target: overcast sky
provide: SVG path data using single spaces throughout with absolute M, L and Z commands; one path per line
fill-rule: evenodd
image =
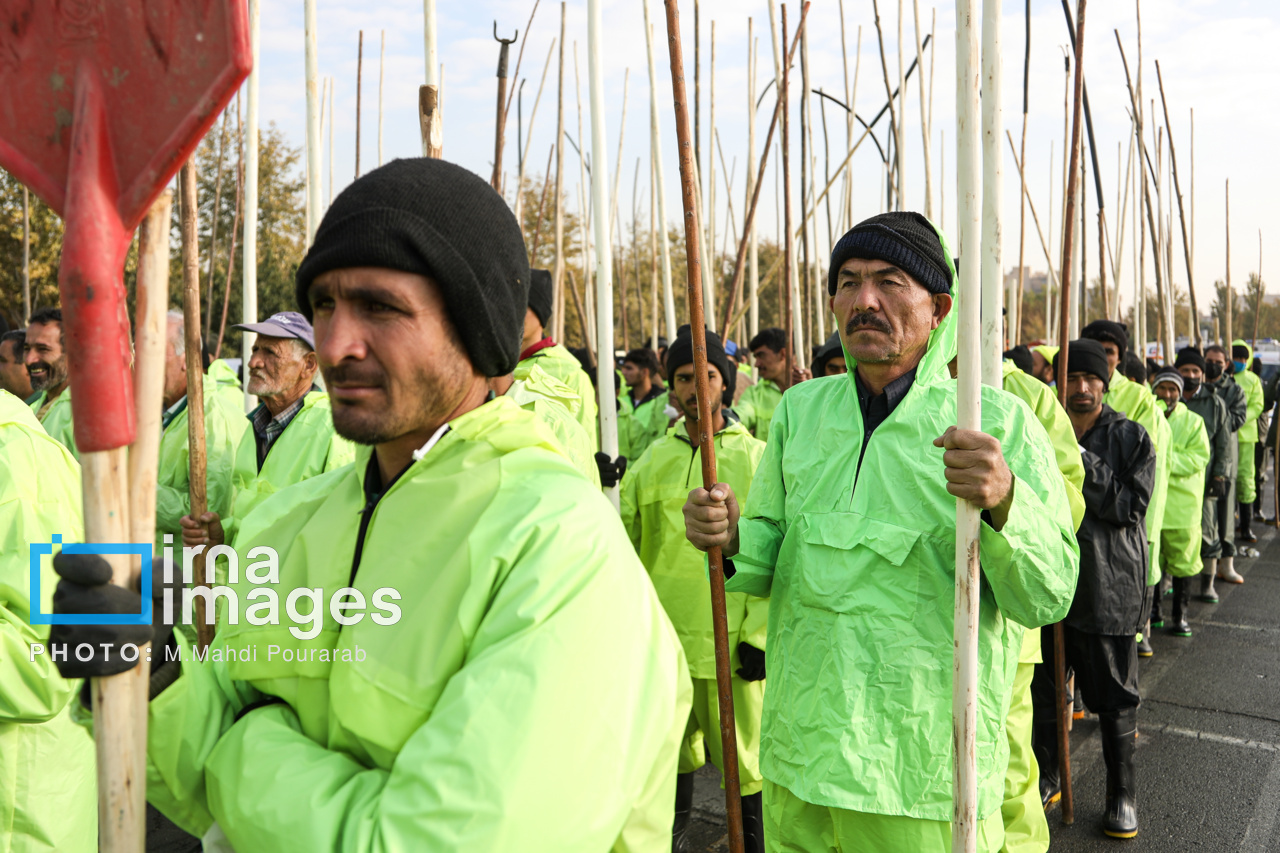
M 1224 181 L 1231 179 L 1232 281 L 1239 287 L 1258 265 L 1258 238 L 1280 234 L 1274 141 L 1280 134 L 1275 94 L 1280 88 L 1280 10 L 1272 0 L 1147 0 L 1142 5 L 1146 120 L 1163 125 L 1154 62 L 1160 60 L 1187 214 L 1191 217 L 1191 109 L 1196 110 L 1194 280 L 1202 311 L 1212 300 L 1212 282 L 1224 272 Z M 386 40 L 383 143 L 384 159 L 420 154 L 416 91 L 425 74 L 422 0 L 317 0 L 321 75 L 334 77 L 334 173 L 337 192 L 354 176 L 357 32 L 365 29 L 362 165 L 366 171 L 378 163 L 379 48 L 383 30 Z M 534 0 L 438 0 L 438 54 L 443 65 L 444 155 L 484 176 L 491 174 L 498 46 L 491 37 L 495 19 L 503 37 L 525 28 Z M 774 75 L 767 0 L 705 0 L 701 3 L 703 172 L 709 180 L 710 23 L 715 20 L 716 122 L 725 161 L 733 172 L 732 193 L 737 220 L 742 217 L 747 142 L 747 18 L 753 16 L 759 43 L 758 92 Z M 1051 180 L 1054 209 L 1061 208 L 1066 28 L 1059 0 L 1033 0 L 1027 166 L 1031 197 L 1055 252 L 1061 212 L 1049 230 Z M 1084 58 L 1109 226 L 1119 218 L 1117 193 L 1129 148 L 1128 96 L 1114 30 L 1118 30 L 1132 69 L 1136 73 L 1136 22 L 1132 0 L 1116 0 L 1088 6 Z M 634 169 L 641 158 L 640 220 L 648 222 L 649 96 L 641 0 L 603 0 L 608 169 L 614 173 L 625 72 L 630 69 L 620 208 L 628 218 Z M 305 138 L 303 3 L 262 0 L 261 121 L 276 121 L 297 145 Z M 937 59 L 933 84 L 932 151 L 935 212 L 955 239 L 955 56 L 954 3 L 936 5 Z M 867 120 L 886 102 L 871 0 L 844 0 L 849 76 L 853 77 L 860 28 L 862 53 L 855 108 Z M 844 100 L 840 10 L 836 0 L 815 0 L 810 15 L 810 82 Z M 669 222 L 679 223 L 679 180 L 662 2 L 648 0 L 656 35 L 658 97 Z M 1002 44 L 1004 123 L 1017 140 L 1021 127 L 1025 4 L 1005 0 Z M 530 32 L 523 63 L 525 136 L 543 65 L 559 28 L 560 3 L 542 1 Z M 577 42 L 585 126 L 589 140 L 585 0 L 567 3 L 566 128 L 578 137 L 572 50 Z M 905 190 L 909 208 L 923 209 L 925 188 L 919 90 L 913 78 L 907 96 Z M 883 209 L 882 170 L 875 147 L 868 142 L 853 156 L 854 216 L 858 220 Z M 555 135 L 556 72 L 554 59 L 529 143 L 529 173 L 542 173 Z M 1016 166 L 1004 144 L 1005 268 L 1017 264 L 1019 199 Z M 896 87 L 898 2 L 880 0 L 888 67 Z M 776 234 L 774 168 L 770 163 L 759 213 L 763 235 Z M 827 109 L 832 168 L 847 151 L 841 110 Z M 680 2 L 687 80 L 693 81 L 693 2 Z M 1088 256 L 1091 279 L 1097 272 L 1096 198 L 1090 173 Z M 1133 238 L 1125 238 L 1122 278 L 1126 304 L 1133 294 Z M 1044 269 L 1044 255 L 1029 216 L 1026 255 L 1032 268 Z M 515 107 L 508 126 L 504 166 L 513 176 L 517 167 Z M 904 28 L 906 62 L 915 58 L 912 2 L 906 0 Z M 578 167 L 572 147 L 566 157 L 566 191 L 576 200 Z M 717 219 L 726 220 L 724 179 L 717 154 Z M 1180 239 L 1175 245 L 1175 281 L 1186 286 Z M 816 95 L 813 120 L 822 170 L 822 131 Z M 921 26 L 927 31 L 936 6 L 920 0 Z M 757 127 L 762 141 L 773 93 L 765 97 Z M 798 140 L 793 138 L 793 180 L 798 188 Z M 821 252 L 828 251 L 825 217 L 819 225 Z M 793 103 L 799 102 L 799 70 L 793 77 Z M 800 5 L 792 2 L 787 9 L 793 23 Z M 888 117 L 875 128 L 883 142 Z M 1148 286 L 1155 287 L 1148 251 Z

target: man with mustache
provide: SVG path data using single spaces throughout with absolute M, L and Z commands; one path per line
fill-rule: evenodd
M 150 701 L 147 793 L 151 803 L 189 832 L 202 836 L 215 821 L 234 849 L 297 853 L 352 850 L 560 853 L 567 851 L 664 851 L 670 848 L 677 752 L 689 715 L 691 687 L 679 642 L 609 500 L 575 470 L 539 417 L 491 391 L 489 381 L 516 368 L 529 285 L 527 253 L 518 223 L 504 199 L 477 175 L 441 159 L 394 160 L 349 184 L 329 208 L 295 277 L 299 308 L 314 323 L 317 358 L 330 395 L 335 431 L 360 445 L 355 463 L 283 489 L 245 518 L 236 543 L 276 549 L 276 590 L 317 592 L 314 636 L 298 635 L 296 617 L 223 621 L 206 659 L 164 663 L 152 678 L 172 681 Z M 59 555 L 66 598 L 105 602 L 91 561 Z M 68 669 L 104 673 L 119 657 L 80 664 L 72 654 Z M 232 586 L 243 600 L 257 585 L 243 577 Z
M 5 390 L 24 402 L 33 397 L 33 391 L 23 358 L 23 350 L 26 333 L 22 330 L 9 330 L 0 335 L 0 390 Z
M 239 442 L 233 479 L 232 515 L 224 521 L 217 512 L 209 511 L 198 521 L 188 516 L 182 517 L 183 543 L 187 548 L 202 544 L 212 546 L 233 539 L 238 522 L 269 496 L 288 486 L 343 466 L 354 460 L 355 446 L 334 432 L 329 396 L 313 384 L 319 366 L 314 349 L 314 334 L 311 324 L 298 312 L 278 312 L 262 323 L 237 325 L 232 328 L 257 333 L 248 364 L 248 393 L 258 397 L 261 403 L 248 416 L 250 426 Z
M 1147 585 L 1148 544 L 1144 521 L 1155 485 L 1156 452 L 1146 429 L 1103 402 L 1114 370 L 1101 344 L 1089 338 L 1070 342 L 1067 352 L 1067 411 L 1080 446 L 1085 471 L 1084 494 L 1086 512 L 1078 534 L 1080 555 L 1079 583 L 1064 623 L 1065 664 L 1071 669 L 1086 705 L 1099 716 L 1107 781 L 1103 832 L 1110 837 L 1131 838 L 1138 833 L 1134 755 L 1137 734 L 1136 711 L 1139 703 L 1137 633 L 1149 615 L 1152 587 Z M 1052 722 L 1055 718 L 1054 647 L 1050 632 L 1043 632 L 1043 662 L 1031 683 L 1036 719 L 1033 744 L 1043 778 L 1057 779 L 1059 763 L 1058 745 Z M 1055 356 L 1055 372 L 1062 355 Z
M 31 406 L 41 424 L 50 435 L 61 443 L 78 459 L 78 451 L 75 444 L 70 389 L 61 310 L 55 307 L 36 310 L 30 317 L 23 346 L 23 358 L 32 388 L 37 395 Z
M 771 850 L 938 851 L 949 849 L 952 811 L 952 691 L 956 499 L 969 500 L 983 509 L 980 542 L 983 575 L 977 692 L 978 850 L 998 851 L 1005 839 L 1001 811 L 1008 751 L 1004 725 L 1024 630 L 1061 619 L 1074 589 L 1078 550 L 1065 488 L 1046 431 L 1026 406 L 998 388 L 982 387 L 983 431 L 955 428 L 957 387 L 946 367 L 957 351 L 952 295 L 956 280 L 950 251 L 932 223 L 916 212 L 873 216 L 844 235 L 831 253 L 828 282 L 829 301 L 850 363 L 846 376 L 812 380 L 788 389 L 774 414 L 769 441 L 743 508 L 729 483 L 692 491 L 685 506 L 686 535 L 698 549 L 724 548 L 728 590 L 770 597 L 767 663 L 770 678 L 762 712 L 761 765 L 766 836 Z
M 666 371 L 671 383 L 670 401 L 685 415 L 628 468 L 620 486 L 621 515 L 631 539 L 682 642 L 694 684 L 694 703 L 680 752 L 676 792 L 676 815 L 671 848 L 674 853 L 685 853 L 694 792 L 694 771 L 705 763 L 704 744 L 713 764 L 723 771 L 710 592 L 703 556 L 686 540 L 681 510 L 686 494 L 701 480 L 700 431 L 691 329 L 683 325 L 667 353 Z M 764 654 L 768 600 L 741 593 L 728 593 L 726 599 L 740 786 L 745 842 L 748 853 L 764 852 L 759 763 L 760 716 L 765 684 Z M 732 400 L 737 369 L 714 332 L 707 331 L 708 389 L 712 401 L 712 430 L 718 476 L 745 498 L 766 444 L 752 437 L 725 405 Z

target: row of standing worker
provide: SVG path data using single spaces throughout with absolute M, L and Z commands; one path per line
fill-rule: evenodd
M 1186 351 L 1148 387 L 1124 377 L 1125 328 L 1095 321 L 1068 350 L 1066 409 L 1048 383 L 1056 353 L 1016 348 L 1005 355 L 1002 389 L 982 388 L 982 430 L 956 429 L 956 298 L 967 298 L 944 234 L 919 213 L 878 214 L 848 231 L 831 252 L 827 289 L 838 332 L 794 370 L 784 332 L 766 328 L 743 349 L 706 335 L 718 484 L 702 489 L 693 343 L 687 327 L 658 352 L 633 350 L 621 362 L 618 457 L 599 452 L 597 396 L 584 360 L 545 335 L 553 305 L 550 275 L 530 268 L 520 229 L 505 202 L 480 178 L 441 160 L 397 160 L 358 179 L 333 202 L 295 278 L 298 308 L 241 328 L 258 334 L 242 387 L 226 362 L 211 362 L 204 383 L 209 512 L 190 516 L 182 315 L 169 315 L 155 547 L 274 549 L 269 583 L 281 591 L 316 590 L 315 633 L 237 612 L 264 581 L 218 568 L 208 610 L 219 622 L 208 653 L 199 654 L 192 626 L 157 617 L 152 626 L 31 625 L 31 613 L 138 613 L 147 591 L 116 588 L 100 556 L 57 554 L 41 568 L 41 602 L 30 601 L 28 545 L 82 537 L 80 481 L 59 314 L 44 309 L 0 346 L 0 759 L 6 851 L 86 851 L 96 848 L 95 754 L 82 680 L 126 671 L 128 643 L 151 649 L 146 797 L 159 814 L 210 850 L 686 851 L 696 770 L 708 760 L 722 768 L 706 549 L 723 549 L 744 832 L 748 851 L 940 851 L 950 849 L 955 500 L 982 508 L 977 745 L 979 850 L 1047 851 L 1047 809 L 1058 796 L 1052 649 L 1040 627 L 1065 621 L 1066 658 L 1085 706 L 1099 717 L 1108 777 L 1103 829 L 1117 838 L 1135 836 L 1139 637 L 1160 623 L 1160 579 L 1173 577 L 1172 631 L 1183 635 L 1190 578 L 1211 599 L 1215 577 L 1234 583 L 1233 489 L 1251 509 L 1261 387 L 1227 366 L 1222 350 Z M 356 608 L 390 588 L 397 619 L 352 617 L 337 600 Z M 619 487 L 620 516 L 600 488 Z M 261 402 L 246 418 L 244 391 Z

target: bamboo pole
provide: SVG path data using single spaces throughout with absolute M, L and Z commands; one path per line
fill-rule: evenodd
M 1184 257 L 1188 279 L 1189 304 L 1194 345 L 1197 349 L 1201 347 L 1201 337 L 1199 317 L 1195 292 L 1191 247 L 1178 174 L 1172 129 L 1170 124 L 1159 61 L 1155 63 L 1169 145 L 1169 154 L 1175 198 L 1177 202 L 1184 252 Z
M 786 361 L 786 382 L 790 382 L 796 359 L 803 357 L 804 351 L 801 326 L 795 319 L 796 305 L 799 301 L 797 283 L 794 270 L 795 260 L 791 199 L 789 117 L 789 89 L 791 60 L 789 56 L 782 69 L 782 84 L 778 94 L 781 107 L 781 164 L 783 187 L 784 244 L 783 281 L 786 292 L 784 314 L 789 343 Z M 781 5 L 781 40 L 784 45 L 787 39 L 786 3 Z
M 335 162 L 334 129 L 335 124 L 334 101 L 334 77 L 328 77 L 328 96 L 329 118 L 328 134 L 329 154 L 328 162 L 329 172 L 329 183 L 328 206 L 332 205 L 335 191 L 334 166 Z
M 558 44 L 563 45 L 563 38 L 553 38 L 547 56 L 532 110 L 526 138 L 520 152 L 515 214 L 523 230 L 523 221 L 525 165 L 528 160 L 533 136 L 532 132 L 550 64 Z M 560 86 L 558 108 L 558 122 L 562 121 L 563 75 L 563 50 L 561 50 Z M 563 135 L 563 128 L 558 124 L 558 137 Z
M 217 251 L 217 243 L 224 162 L 227 139 L 227 126 L 229 118 L 229 109 L 224 109 L 222 125 L 220 130 L 213 205 L 210 221 L 210 235 L 208 269 L 206 277 L 208 284 L 205 300 L 205 322 L 204 337 L 209 337 L 213 302 L 215 262 Z
M 1059 287 L 1059 281 L 1056 273 L 1050 244 L 1045 235 L 1045 231 L 1041 228 L 1035 208 L 1026 184 L 1024 169 L 1010 133 L 1006 130 L 1006 135 L 1008 140 L 1015 165 L 1018 171 L 1023 192 L 1023 198 L 1026 204 L 1030 209 L 1032 216 L 1047 264 L 1049 284 L 1055 289 Z M 1048 310 L 1051 304 L 1046 293 L 1046 322 L 1050 317 Z
M 748 226 L 745 209 L 750 206 L 758 180 L 756 174 L 760 158 L 756 142 L 756 100 L 758 53 L 758 43 L 753 34 L 753 19 L 748 17 L 748 81 L 747 90 L 748 112 L 748 155 L 746 189 L 744 204 L 744 233 L 748 235 L 748 263 L 747 278 L 750 295 L 749 301 L 748 324 L 749 339 L 742 344 L 748 344 L 759 332 L 759 301 L 758 297 L 759 275 L 758 233 L 753 219 Z M 731 300 L 736 299 L 736 292 L 731 288 Z M 843 10 L 841 6 L 842 24 L 842 45 L 843 41 Z
M 704 488 L 709 490 L 717 484 L 712 412 L 713 401 L 709 398 L 705 318 L 700 290 L 699 209 L 694 191 L 696 183 L 684 80 L 677 0 L 665 0 L 666 14 L 678 142 L 687 251 L 687 287 L 696 376 L 699 419 L 699 447 Z M 729 848 L 732 853 L 743 853 L 744 844 L 738 761 L 725 602 L 723 558 L 720 548 L 712 548 L 708 553 L 719 711 L 723 756 L 723 768 Z
M 217 359 L 221 357 L 221 351 L 226 329 L 235 259 L 235 255 L 243 203 L 244 177 L 244 132 L 240 93 L 237 92 L 236 100 L 237 116 L 237 152 L 235 205 L 224 287 L 220 325 L 213 357 Z
M 596 248 L 597 314 L 597 386 L 599 398 L 600 437 L 601 449 L 611 460 L 618 455 L 617 412 L 614 402 L 616 396 L 613 360 L 614 345 L 612 299 L 612 251 L 610 235 L 610 214 L 607 193 L 607 156 L 604 105 L 605 99 L 601 53 L 603 46 L 600 0 L 588 0 L 588 52 L 590 115 L 594 167 L 591 173 L 594 221 L 599 240 Z M 617 511 L 619 505 L 619 491 L 615 486 L 604 490 Z
M 244 218 L 243 222 L 242 323 L 257 323 L 257 233 L 259 204 L 258 195 L 259 161 L 258 157 L 259 93 L 260 17 L 261 0 L 250 0 L 249 7 L 251 43 L 253 66 L 248 79 L 246 105 L 246 146 Z M 241 340 L 242 364 L 248 365 L 256 335 L 244 330 Z M 245 411 L 249 412 L 258 405 L 256 398 L 245 390 Z
M 649 0 L 642 0 L 646 41 L 646 55 L 651 94 L 650 101 L 650 144 L 652 165 L 655 175 L 657 214 L 657 222 L 661 229 L 661 235 L 658 241 L 661 255 L 663 309 L 666 333 L 669 342 L 674 340 L 677 327 L 674 302 L 669 241 L 667 235 L 667 217 L 657 90 L 657 78 L 654 48 L 653 28 L 649 16 Z
M 1003 221 L 1003 160 L 999 137 L 1003 124 L 1002 98 L 1001 23 L 1000 0 L 984 0 L 982 22 L 981 89 L 980 94 L 983 167 L 981 253 L 981 383 L 997 388 L 1002 387 L 1003 317 L 1003 268 L 1002 263 Z
M 960 253 L 959 281 L 971 287 L 958 301 L 958 350 L 957 425 L 959 429 L 981 429 L 981 357 L 979 336 L 981 303 L 971 284 L 981 282 L 982 258 L 978 249 L 982 232 L 982 192 L 981 45 L 974 0 L 957 0 L 956 15 L 957 188 Z M 969 501 L 956 500 L 953 700 L 953 782 L 952 851 L 971 853 L 977 850 L 977 773 L 976 758 L 979 586 L 979 508 Z
M 385 73 L 385 28 L 380 33 L 381 42 L 380 53 L 378 100 L 378 162 L 380 168 L 383 164 L 384 158 L 384 95 Z
M 883 35 L 878 8 L 878 0 L 873 0 L 873 10 L 884 83 L 890 111 L 890 133 L 895 153 L 900 155 L 901 147 L 899 128 L 898 110 L 895 104 L 895 95 L 890 81 L 885 52 Z M 898 210 L 903 209 L 901 199 L 895 199 L 893 181 L 891 176 L 888 180 L 888 195 L 887 206 L 889 210 Z
M 803 28 L 797 28 L 801 33 L 800 66 L 802 84 L 799 107 L 800 129 L 800 195 L 802 212 L 807 209 L 809 190 L 812 174 L 809 165 L 811 134 L 809 108 L 809 91 L 810 87 L 807 58 L 808 40 Z M 811 267 L 810 248 L 810 233 L 805 219 L 800 227 L 801 257 L 800 274 L 804 283 L 802 291 L 807 297 L 809 273 Z M 820 330 L 816 327 L 815 318 L 808 309 L 808 300 L 803 298 L 800 304 L 801 317 L 808 317 L 806 340 L 819 340 Z M 797 350 L 796 357 L 803 366 L 807 360 L 804 350 Z
M 565 271 L 566 267 L 564 244 L 564 194 L 563 190 L 564 168 L 564 38 L 567 17 L 566 2 L 561 2 L 561 23 L 557 94 L 557 132 L 555 144 L 556 166 L 555 189 L 555 257 L 553 269 L 553 307 L 555 311 L 553 331 L 556 341 L 563 341 L 565 320 L 564 301 Z M 544 173 L 544 191 L 547 178 Z M 539 227 L 542 223 L 540 210 Z
M 1231 288 L 1230 267 L 1230 236 L 1229 213 L 1229 178 L 1225 184 L 1225 200 L 1224 217 L 1225 239 L 1225 268 L 1224 281 L 1226 296 L 1226 310 L 1224 326 L 1224 346 L 1230 355 L 1231 343 L 1234 339 L 1233 323 L 1234 319 L 1234 293 Z
M 585 162 L 581 93 L 577 46 L 575 40 L 574 50 L 575 92 L 577 113 L 578 145 L 580 180 L 580 205 L 583 212 L 582 219 L 584 223 L 584 239 L 582 245 L 582 261 L 584 281 L 584 304 L 588 326 L 588 337 L 594 341 L 598 336 L 595 325 L 596 307 L 597 302 L 593 294 L 593 272 L 592 255 L 593 217 L 591 213 L 589 187 Z M 563 140 L 564 133 L 558 135 Z
M 357 85 L 356 90 L 356 102 L 355 119 L 356 123 L 355 134 L 355 159 L 354 176 L 357 180 L 361 176 L 360 155 L 361 130 L 362 86 L 363 46 L 363 29 L 358 31 Z
M 895 133 L 896 173 L 897 177 L 896 194 L 899 209 L 905 209 L 905 154 L 906 94 L 907 90 L 904 72 L 904 32 L 903 28 L 904 10 L 903 0 L 898 0 L 897 21 L 897 68 L 898 72 L 897 91 L 899 100 L 897 114 L 898 118 Z
M 1026 177 L 1021 165 L 1026 160 L 1026 140 L 1029 106 L 1029 82 L 1031 47 L 1031 0 L 1026 0 L 1025 19 L 1023 97 L 1021 140 L 1020 152 L 1017 157 L 1021 185 L 1020 196 L 1020 216 L 1018 273 L 1015 298 L 1011 300 L 1010 327 L 1013 331 L 1010 336 L 1011 343 L 1016 344 L 1022 340 L 1022 321 L 1025 279 L 1024 255 L 1025 251 L 1026 211 L 1026 200 L 1027 194 Z M 1046 310 L 1049 304 L 1046 293 Z M 1052 269 L 1052 260 L 1049 265 Z
M 321 94 L 319 88 L 316 4 L 316 0 L 304 0 L 305 46 L 305 72 L 307 103 L 307 165 L 306 246 L 311 246 L 321 215 L 320 202 L 321 196 L 321 143 L 319 118 Z
M 22 249 L 23 253 L 22 274 L 22 288 L 23 308 L 22 325 L 26 325 L 31 314 L 30 271 L 30 201 L 28 189 L 24 184 L 22 188 L 23 234 Z
M 203 386 L 204 372 L 200 320 L 199 263 L 196 225 L 197 213 L 197 184 L 194 157 L 183 166 L 180 174 L 182 258 L 184 296 L 185 362 L 187 378 L 187 395 L 189 466 L 189 515 L 199 519 L 207 510 L 207 465 Z M 213 625 L 207 624 L 204 598 L 198 597 L 194 600 L 198 648 L 203 651 L 213 639 Z M 195 555 L 192 561 L 194 581 L 197 587 L 206 586 L 205 559 L 203 552 Z
M 925 92 L 925 77 L 923 69 L 924 57 L 920 29 L 919 0 L 913 0 L 915 43 L 920 72 L 918 76 L 920 99 L 921 123 L 924 167 L 925 193 L 924 214 L 928 219 L 933 220 L 933 193 L 930 142 L 931 132 Z

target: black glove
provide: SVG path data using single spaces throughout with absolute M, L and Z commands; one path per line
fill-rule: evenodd
M 1223 478 L 1210 478 L 1206 486 L 1206 497 L 1213 498 L 1221 498 L 1225 496 L 1227 492 L 1226 487 L 1226 480 Z
M 626 457 L 620 456 L 615 460 L 611 461 L 608 455 L 603 452 L 596 452 L 595 457 L 602 485 L 606 488 L 616 487 L 625 473 L 627 462 Z
M 100 625 L 62 624 L 51 626 L 49 645 L 66 644 L 66 658 L 57 660 L 58 669 L 65 678 L 87 678 L 113 675 L 132 669 L 141 658 L 151 655 L 154 671 L 163 667 L 163 647 L 169 642 L 173 626 L 163 624 L 162 596 L 164 587 L 162 569 L 158 563 L 153 566 L 153 617 L 150 625 Z M 61 577 L 53 597 L 53 612 L 67 614 L 135 614 L 142 611 L 142 599 L 138 590 L 125 588 L 111 583 L 112 570 L 109 564 L 99 555 L 58 553 L 53 559 L 53 567 Z M 133 660 L 125 660 L 119 652 L 130 643 L 139 649 Z M 91 652 L 87 660 L 81 660 L 76 652 L 84 644 Z
M 736 674 L 745 681 L 752 682 L 764 680 L 766 676 L 766 656 L 764 651 L 744 642 L 739 642 L 738 647 L 738 655 L 741 666 L 736 670 Z

